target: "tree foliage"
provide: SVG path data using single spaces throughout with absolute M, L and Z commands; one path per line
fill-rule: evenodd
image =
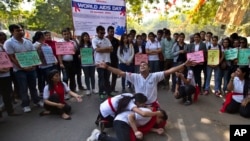
M 38 30 L 49 30 L 54 31 L 59 33 L 62 29 L 62 28 L 69 27 L 72 29 L 73 27 L 71 12 L 71 1 L 67 0 L 36 0 L 35 3 L 35 8 L 31 17 L 27 19 L 26 23 L 29 29 Z

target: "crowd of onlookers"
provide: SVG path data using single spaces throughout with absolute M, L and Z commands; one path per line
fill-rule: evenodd
M 85 94 L 98 93 L 102 101 L 112 96 L 117 93 L 116 86 L 116 80 L 120 76 L 104 68 L 95 66 L 103 62 L 114 68 L 118 68 L 122 71 L 126 72 L 137 73 L 141 71 L 141 65 L 135 64 L 135 56 L 139 54 L 146 54 L 148 59 L 146 61 L 150 69 L 151 73 L 167 70 L 180 65 L 187 61 L 187 53 L 190 53 L 203 50 L 204 61 L 170 75 L 165 75 L 165 79 L 159 82 L 157 86 L 170 89 L 178 99 L 180 91 L 187 91 L 192 94 L 196 92 L 195 89 L 200 89 L 199 94 L 207 95 L 211 93 L 210 84 L 211 78 L 213 73 L 215 79 L 214 94 L 220 96 L 232 91 L 238 94 L 231 96 L 235 102 L 231 109 L 226 108 L 228 112 L 237 112 L 242 102 L 249 107 L 249 70 L 249 66 L 238 66 L 238 59 L 226 60 L 224 53 L 227 50 L 232 48 L 243 49 L 249 49 L 248 45 L 247 38 L 234 33 L 223 39 L 210 32 L 203 31 L 191 35 L 189 44 L 185 42 L 186 37 L 184 33 L 175 33 L 172 35 L 170 30 L 165 28 L 161 29 L 156 32 L 137 34 L 135 30 L 130 30 L 130 32 L 121 36 L 119 40 L 114 36 L 115 28 L 111 26 L 106 29 L 100 25 L 96 29 L 97 35 L 92 38 L 86 31 L 77 37 L 73 36 L 70 29 L 66 28 L 62 30 L 63 39 L 58 42 L 71 42 L 74 47 L 74 54 L 62 54 L 58 55 L 56 51 L 56 41 L 52 40 L 50 31 L 37 31 L 31 40 L 24 38 L 24 30 L 22 26 L 17 24 L 9 25 L 11 36 L 8 40 L 4 33 L 0 31 L 0 51 L 7 53 L 13 65 L 13 68 L 0 68 L 0 93 L 2 97 L 5 108 L 9 116 L 20 115 L 14 111 L 12 104 L 17 98 L 21 100 L 24 112 L 30 112 L 30 98 L 34 104 L 43 107 L 47 107 L 46 110 L 39 114 L 44 115 L 49 114 L 51 111 L 65 114 L 61 118 L 69 119 L 70 105 L 69 107 L 64 100 L 69 96 L 63 93 L 68 92 L 79 101 L 82 99 L 76 93 L 77 90 L 85 90 Z M 37 66 L 22 67 L 15 56 L 16 53 L 32 51 L 37 50 L 39 54 L 39 51 L 44 48 L 52 49 L 53 54 L 57 61 L 49 64 L 43 63 Z M 220 51 L 219 65 L 207 65 L 207 52 L 212 49 L 216 49 Z M 93 56 L 93 62 L 89 64 L 81 64 L 81 51 L 84 47 L 92 49 Z M 121 85 L 122 93 L 132 92 L 136 89 L 133 84 L 124 77 L 122 77 Z M 192 84 L 192 88 L 187 90 L 179 88 L 187 84 Z M 95 74 L 96 70 L 98 75 L 98 88 L 95 87 Z M 188 97 L 184 100 L 187 105 L 192 102 L 190 97 Z M 54 97 L 53 93 L 60 93 L 60 97 Z M 85 84 L 82 83 L 82 73 L 83 71 Z M 60 79 L 61 73 L 63 82 L 55 79 Z M 59 74 L 58 78 L 54 78 L 55 74 Z M 53 76 L 50 71 L 54 72 Z

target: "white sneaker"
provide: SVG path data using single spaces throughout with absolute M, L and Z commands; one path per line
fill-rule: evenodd
M 40 107 L 44 107 L 44 103 L 41 99 L 36 105 Z
M 91 93 L 90 90 L 87 90 L 85 94 L 88 95 L 92 94 Z
M 23 106 L 23 111 L 26 113 L 31 112 L 31 108 L 28 106 L 24 107 Z
M 69 100 L 70 99 L 70 95 L 69 94 L 65 94 L 64 98 L 65 100 Z
M 97 89 L 95 89 L 91 91 L 95 94 L 98 94 L 99 93 Z
M 100 131 L 98 129 L 94 129 L 91 134 L 92 135 L 88 137 L 86 141 L 97 141 L 100 134 Z

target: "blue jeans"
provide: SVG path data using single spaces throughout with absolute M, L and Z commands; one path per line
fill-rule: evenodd
M 229 81 L 230 78 L 229 73 L 229 67 L 228 69 L 222 70 L 221 71 L 220 76 L 221 76 L 220 81 L 221 83 L 223 78 L 223 91 L 226 91 L 227 89 L 227 85 Z M 220 85 L 221 87 L 221 84 Z
M 91 88 L 94 89 L 95 89 L 95 66 L 86 66 L 82 67 L 84 74 L 85 79 L 85 83 L 87 87 L 88 90 L 90 90 L 90 80 L 91 82 Z
M 220 72 L 221 70 L 219 66 L 218 66 L 214 68 L 213 68 L 209 66 L 207 66 L 207 77 L 205 85 L 205 90 L 209 90 L 210 88 L 210 84 L 212 72 L 214 70 L 215 87 L 214 88 L 215 91 L 219 91 L 221 88 L 220 89 L 221 85 L 220 87 L 221 82 L 220 77 L 221 79 L 220 74 Z
M 159 70 L 159 60 L 155 60 L 157 61 L 148 61 L 148 63 L 150 67 L 150 72 L 158 72 Z
M 16 72 L 15 73 L 14 71 L 15 75 L 19 89 L 19 93 L 21 97 L 22 101 L 22 107 L 24 107 L 29 106 L 30 102 L 30 100 L 28 94 L 28 88 L 30 92 L 30 94 L 32 99 L 35 104 L 39 102 L 40 101 L 40 97 L 39 99 L 36 87 L 36 72 L 35 70 L 29 71 L 24 71 L 20 70 Z
M 119 66 L 120 70 L 124 71 L 125 72 L 133 72 L 133 66 L 130 64 L 129 66 L 123 63 L 120 63 Z M 126 78 L 122 77 L 122 88 L 124 91 L 125 87 L 125 79 Z M 131 88 L 131 84 L 129 81 L 128 83 Z

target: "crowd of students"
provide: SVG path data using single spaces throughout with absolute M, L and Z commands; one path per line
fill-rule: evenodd
M 244 117 L 250 117 L 250 99 L 249 66 L 237 66 L 238 59 L 230 60 L 225 60 L 224 51 L 233 48 L 243 49 L 248 47 L 247 38 L 238 36 L 236 32 L 229 37 L 221 39 L 210 32 L 201 31 L 190 36 L 190 43 L 185 43 L 185 33 L 174 33 L 173 39 L 171 36 L 171 31 L 165 28 L 157 31 L 157 33 L 150 32 L 149 34 L 136 34 L 135 29 L 121 36 L 120 40 L 114 37 L 114 27 L 111 26 L 107 28 L 107 37 L 104 26 L 97 26 L 96 31 L 97 35 L 91 39 L 90 35 L 85 31 L 78 38 L 73 38 L 70 29 L 66 28 L 62 30 L 63 39 L 58 42 L 71 42 L 74 46 L 74 54 L 68 54 L 58 55 L 56 51 L 56 42 L 51 39 L 51 33 L 48 31 L 37 31 L 32 40 L 24 38 L 24 29 L 18 24 L 9 25 L 11 36 L 8 40 L 4 33 L 0 31 L 0 51 L 8 53 L 10 59 L 13 64 L 13 68 L 0 68 L 0 93 L 3 99 L 5 107 L 9 116 L 21 115 L 13 111 L 12 82 L 16 93 L 22 102 L 23 112 L 31 112 L 29 93 L 34 104 L 46 108 L 40 114 L 40 116 L 48 115 L 53 113 L 60 114 L 63 119 L 67 120 L 71 119 L 70 114 L 71 108 L 65 101 L 69 95 L 77 99 L 78 103 L 82 100 L 81 96 L 76 93 L 77 85 L 79 90 L 86 90 L 84 94 L 98 93 L 102 102 L 100 109 L 100 113 L 95 124 L 102 124 L 107 121 L 113 125 L 116 130 L 116 134 L 118 138 L 128 139 L 130 132 L 130 125 L 133 133 L 131 139 L 142 138 L 143 134 L 143 128 L 137 129 L 138 126 L 145 126 L 147 132 L 151 130 L 161 134 L 162 132 L 162 125 L 157 129 L 153 128 L 156 123 L 160 123 L 155 119 L 161 119 L 161 122 L 167 120 L 167 116 L 165 111 L 160 109 L 160 105 L 157 100 L 157 87 L 161 87 L 169 89 L 174 93 L 174 97 L 178 99 L 182 98 L 185 105 L 192 104 L 194 94 L 207 95 L 210 93 L 210 82 L 213 69 L 214 71 L 215 83 L 214 92 L 216 96 L 226 95 L 226 100 L 220 111 L 223 112 L 234 113 L 239 112 Z M 38 66 L 22 67 L 16 58 L 15 53 L 33 51 L 42 52 L 41 50 L 46 48 L 52 49 L 54 57 L 56 58 L 57 62 L 49 64 L 43 63 Z M 220 60 L 218 65 L 207 65 L 207 52 L 212 49 L 216 49 L 220 51 Z M 93 57 L 93 64 L 81 64 L 81 51 L 84 47 L 92 49 Z M 94 130 L 87 141 L 102 140 L 118 140 L 115 138 L 110 139 L 102 131 Z M 187 59 L 187 53 L 197 52 L 201 50 L 204 52 L 204 62 L 196 63 L 191 60 Z M 130 92 L 135 94 L 125 94 L 112 97 L 117 93 L 116 86 L 116 81 L 118 77 L 122 77 L 121 83 L 122 93 Z M 135 65 L 135 55 L 146 54 L 148 59 Z M 98 88 L 95 87 L 95 71 L 97 71 L 98 77 Z M 81 78 L 83 70 L 86 88 L 84 88 Z M 151 107 L 149 110 L 142 107 Z M 170 78 L 173 80 L 170 86 Z M 109 80 L 112 72 L 111 82 Z M 38 97 L 40 93 L 43 98 Z M 202 71 L 204 76 L 202 81 Z

